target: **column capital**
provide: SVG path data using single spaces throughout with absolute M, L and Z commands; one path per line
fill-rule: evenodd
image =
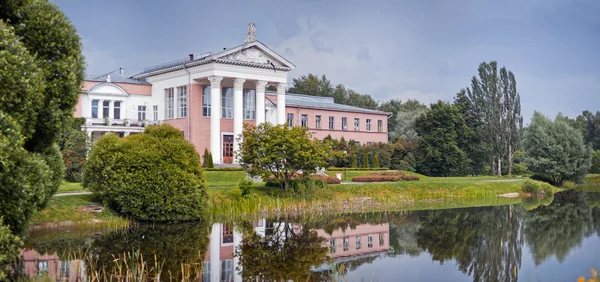
M 256 91 L 266 92 L 265 91 L 265 89 L 268 83 L 267 81 L 256 81 Z
M 234 84 L 234 91 L 243 89 L 244 81 L 245 83 L 246 79 L 239 78 L 235 78 L 234 81 L 233 86 Z
M 210 82 L 212 87 L 213 86 L 220 86 L 220 84 L 223 79 L 223 77 L 219 76 L 211 76 L 207 78 Z
M 278 83 L 277 86 L 277 93 L 280 94 L 285 94 L 286 89 L 288 84 L 286 83 Z

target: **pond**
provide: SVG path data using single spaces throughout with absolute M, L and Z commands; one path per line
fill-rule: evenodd
M 106 275 L 122 272 L 124 265 L 114 258 L 128 259 L 126 268 L 150 272 L 159 269 L 165 282 L 170 277 L 198 281 L 476 281 L 576 281 L 579 276 L 588 276 L 591 268 L 600 269 L 600 193 L 563 192 L 544 200 L 529 200 L 523 204 L 454 209 L 337 215 L 326 218 L 265 218 L 234 222 L 203 224 L 149 225 L 138 224 L 125 230 L 106 230 L 90 228 L 78 228 L 56 231 L 31 231 L 22 252 L 23 260 L 19 268 L 25 276 L 47 276 L 60 281 L 73 281 L 104 268 Z

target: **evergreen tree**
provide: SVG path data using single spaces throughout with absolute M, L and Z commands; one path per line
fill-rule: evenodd
M 365 153 L 363 156 L 363 168 L 369 168 L 369 157 L 368 153 Z
M 207 148 L 205 148 L 202 159 L 203 159 L 202 166 L 204 168 L 208 168 L 209 158 L 210 158 L 210 154 Z
M 354 168 L 358 168 L 358 165 L 357 158 L 356 154 L 353 154 L 352 157 L 352 162 L 351 167 Z
M 379 162 L 379 158 L 378 154 L 375 154 L 373 158 L 373 168 L 378 168 L 380 167 Z

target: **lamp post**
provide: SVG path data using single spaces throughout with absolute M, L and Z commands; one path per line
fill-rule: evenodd
M 347 166 L 344 166 L 344 181 L 346 181 L 346 177 L 347 175 L 346 170 L 347 172 Z M 345 157 L 346 159 L 347 152 L 345 149 L 344 152 Z

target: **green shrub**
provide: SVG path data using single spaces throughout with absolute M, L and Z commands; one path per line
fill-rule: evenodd
M 50 170 L 50 176 L 48 180 L 48 183 L 45 188 L 45 195 L 43 200 L 39 209 L 45 208 L 48 202 L 52 197 L 58 190 L 62 182 L 64 174 L 64 166 L 62 156 L 59 149 L 56 145 L 45 150 L 41 155 Z
M 127 138 L 119 138 L 113 134 L 108 134 L 102 137 L 94 146 L 90 153 L 84 173 L 83 186 L 88 188 L 92 191 L 106 204 L 121 214 L 145 221 L 196 220 L 202 218 L 205 212 L 207 197 L 198 155 L 193 146 L 186 141 L 178 130 L 169 125 L 148 126 L 143 134 L 133 135 Z
M 19 237 L 12 234 L 9 227 L 3 224 L 3 220 L 0 216 L 0 281 L 8 280 L 8 275 L 11 269 L 11 265 L 16 262 L 19 256 L 19 252 L 22 242 Z
M 365 153 L 363 157 L 363 168 L 369 168 L 369 157 L 367 153 Z
M 357 156 L 355 154 L 352 156 L 352 160 L 351 167 L 354 168 L 358 168 Z
M 379 166 L 379 157 L 376 153 L 373 158 L 373 168 L 379 168 L 380 164 Z
M 540 182 L 528 179 L 524 182 L 523 183 L 521 189 L 523 193 L 538 194 L 540 193 Z
M 214 168 L 214 163 L 212 153 L 209 153 L 208 155 L 208 159 L 207 168 L 211 168 L 210 169 Z
M 241 197 L 246 198 L 252 193 L 253 184 L 252 180 L 248 180 L 244 179 L 245 180 L 240 181 L 239 186 L 240 191 L 241 189 Z
M 590 173 L 595 174 L 600 174 L 600 150 L 596 150 L 593 152 L 592 163 L 590 170 Z
M 529 172 L 527 168 L 524 164 L 513 164 L 512 169 L 512 174 L 515 175 L 524 175 L 529 174 Z
M 78 119 L 74 119 L 71 126 L 66 128 L 61 135 L 58 142 L 65 169 L 64 179 L 70 182 L 81 182 L 83 171 L 87 158 L 89 139 L 88 141 L 88 136 L 85 132 L 81 130 L 81 124 L 85 120 Z
M 385 171 L 390 169 L 388 168 L 347 168 L 333 167 L 329 167 L 325 170 L 330 171 Z

